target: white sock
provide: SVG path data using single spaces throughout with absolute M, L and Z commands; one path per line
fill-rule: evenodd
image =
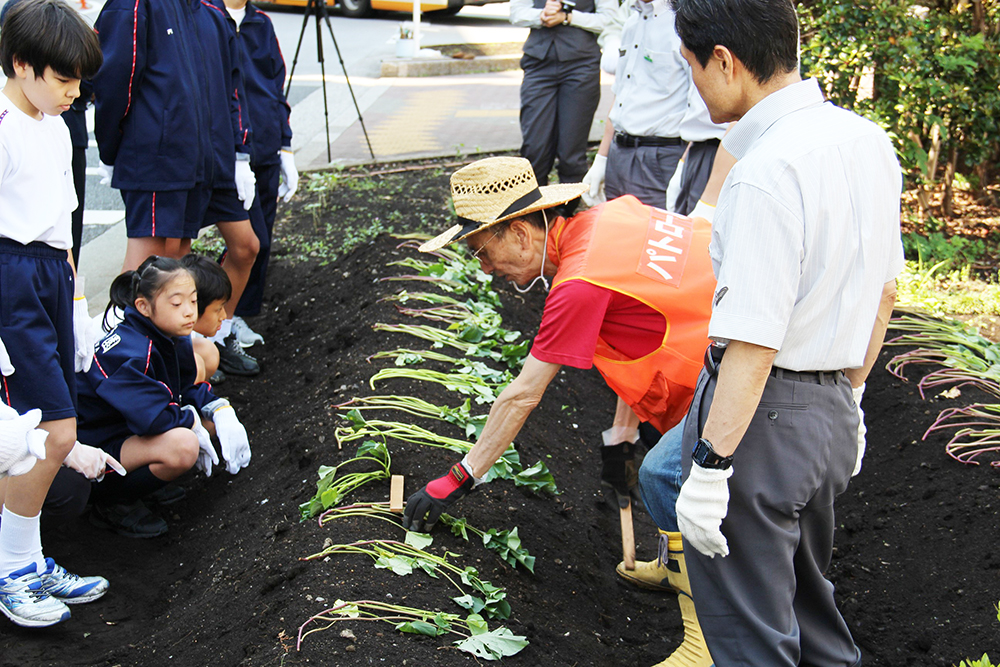
M 228 337 L 232 330 L 232 318 L 226 319 L 222 322 L 219 330 L 216 335 L 212 337 L 211 341 L 221 344 L 223 344 L 225 338 Z
M 39 573 L 45 569 L 40 536 L 40 513 L 31 519 L 15 514 L 4 506 L 0 523 L 0 576 L 5 576 L 35 562 Z

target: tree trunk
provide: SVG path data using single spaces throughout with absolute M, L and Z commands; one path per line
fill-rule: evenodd
M 950 149 L 948 161 L 946 165 L 943 179 L 944 183 L 944 190 L 942 200 L 942 207 L 944 218 L 952 218 L 954 211 L 954 203 L 953 199 L 954 195 L 953 185 L 955 172 L 958 156 L 957 146 L 953 144 Z

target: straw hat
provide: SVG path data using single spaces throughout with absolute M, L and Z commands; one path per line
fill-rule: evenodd
M 530 163 L 527 159 L 512 157 L 495 157 L 477 161 L 455 172 L 451 178 L 451 192 L 458 223 L 443 233 L 420 246 L 421 251 L 430 252 L 460 240 L 498 223 L 570 201 L 580 196 L 589 186 L 579 183 L 554 185 L 539 187 Z

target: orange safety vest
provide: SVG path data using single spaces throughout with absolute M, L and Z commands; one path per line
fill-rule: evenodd
M 569 280 L 582 280 L 638 300 L 664 316 L 666 325 L 663 341 L 656 350 L 638 359 L 630 359 L 598 337 L 593 362 L 610 387 L 643 420 L 649 422 L 662 433 L 678 423 L 687 412 L 709 341 L 707 335 L 715 283 L 708 249 L 711 233 L 710 223 L 702 218 L 692 219 L 645 205 L 628 194 L 566 220 L 559 217 L 549 236 L 550 259 L 558 266 L 552 288 Z

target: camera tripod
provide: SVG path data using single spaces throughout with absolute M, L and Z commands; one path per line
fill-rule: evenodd
M 325 23 L 330 35 L 345 78 L 346 84 L 352 100 L 373 161 L 376 159 L 364 124 L 363 117 L 352 88 L 345 64 L 340 51 L 327 10 L 326 0 L 308 0 L 304 12 L 302 25 L 291 67 L 285 92 L 286 99 L 290 90 L 293 76 L 310 16 L 314 16 L 316 20 L 316 35 L 317 59 L 320 65 L 322 86 L 328 162 L 332 161 L 330 145 L 329 113 L 325 74 L 325 65 L 321 23 Z

